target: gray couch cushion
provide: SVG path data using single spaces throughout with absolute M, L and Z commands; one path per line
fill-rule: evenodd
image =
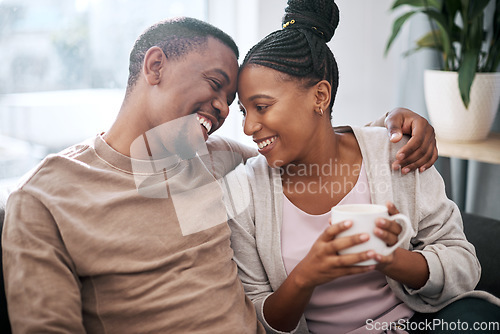
M 500 221 L 465 213 L 464 212 L 463 217 L 465 234 L 470 242 L 475 246 L 477 255 L 482 267 L 482 273 L 481 278 L 475 290 L 483 290 L 491 293 L 500 298 Z

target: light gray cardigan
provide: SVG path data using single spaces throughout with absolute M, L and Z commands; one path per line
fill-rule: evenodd
M 428 263 L 430 275 L 428 281 L 421 289 L 415 290 L 407 287 L 387 277 L 388 284 L 396 295 L 410 307 L 418 312 L 435 312 L 455 300 L 467 296 L 474 296 L 487 299 L 500 306 L 500 300 L 489 294 L 477 291 L 472 292 L 480 277 L 480 265 L 475 255 L 475 249 L 465 238 L 460 212 L 456 205 L 446 197 L 442 178 L 434 167 L 422 173 L 416 172 L 406 175 L 391 171 L 390 165 L 396 153 L 406 140 L 396 144 L 390 143 L 385 128 L 372 127 L 352 128 L 360 147 L 369 182 L 372 203 L 385 205 L 388 200 L 394 202 L 399 211 L 407 215 L 412 222 L 414 232 L 412 237 L 405 240 L 401 247 L 422 253 Z M 241 279 L 246 293 L 255 305 L 259 319 L 270 333 L 282 333 L 269 327 L 263 316 L 263 305 L 266 297 L 279 288 L 287 276 L 281 255 L 281 233 L 283 192 L 279 170 L 270 168 L 264 157 L 260 155 L 247 161 L 245 168 L 240 168 L 236 172 L 245 173 L 249 183 L 250 195 L 248 209 L 229 220 L 232 231 L 231 243 Z M 304 316 L 293 333 L 309 333 Z M 248 201 L 243 191 L 233 191 L 232 195 L 234 200 Z

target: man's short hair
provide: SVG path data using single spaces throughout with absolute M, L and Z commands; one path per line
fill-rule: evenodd
M 174 60 L 206 44 L 207 38 L 211 36 L 217 39 L 230 48 L 238 59 L 239 53 L 236 43 L 231 37 L 221 30 L 210 24 L 197 19 L 186 17 L 179 17 L 181 18 L 170 19 L 158 22 L 147 29 L 139 36 L 134 45 L 130 54 L 129 73 L 127 92 L 129 92 L 136 82 L 142 69 L 144 58 L 146 53 L 151 47 L 156 46 L 162 49 L 167 58 Z

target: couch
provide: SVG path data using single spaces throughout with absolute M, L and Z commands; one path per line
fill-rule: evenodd
M 463 216 L 464 226 L 464 230 L 469 241 L 475 246 L 477 255 L 482 267 L 482 276 L 475 290 L 483 290 L 491 293 L 500 298 L 500 227 L 500 221 L 475 215 L 464 213 Z M 5 297 L 3 275 L 0 275 L 0 333 L 6 334 L 10 333 L 10 325 L 8 319 L 7 307 Z M 4 209 L 0 208 L 0 232 L 3 226 L 4 216 Z M 0 258 L 0 270 L 1 268 L 1 256 Z
M 4 333 L 7 334 L 11 333 L 11 329 L 10 324 L 8 318 L 7 306 L 4 287 L 3 273 L 0 277 L 0 333 Z M 4 209 L 0 207 L 0 231 L 2 231 L 5 214 Z M 3 272 L 1 264 L 2 259 L 0 255 L 0 270 Z M 1 255 L 1 247 L 0 249 L 0 253 Z M 1 241 L 0 244 L 1 246 Z

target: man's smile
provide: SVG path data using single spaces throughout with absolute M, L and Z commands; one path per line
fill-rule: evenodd
M 207 134 L 211 132 L 210 131 L 212 128 L 213 124 L 211 120 L 204 116 L 199 114 L 197 114 L 197 119 L 202 126 L 206 129 Z

